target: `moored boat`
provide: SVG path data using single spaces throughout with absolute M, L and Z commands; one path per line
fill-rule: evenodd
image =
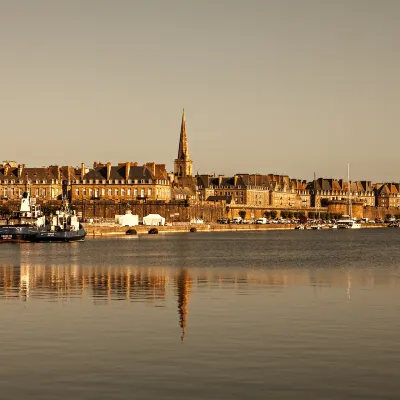
M 56 214 L 50 216 L 50 224 L 41 230 L 32 235 L 32 241 L 37 242 L 62 242 L 83 241 L 86 235 L 86 231 L 80 223 L 75 210 L 71 210 L 66 200 L 64 200 L 62 208 L 56 212 Z
M 40 208 L 40 206 L 36 205 L 35 199 L 31 199 L 29 190 L 23 193 L 21 200 L 20 210 L 13 213 L 5 225 L 0 225 L 0 243 L 9 242 L 19 243 L 22 242 L 28 242 L 32 241 L 33 236 L 37 234 L 45 226 L 45 218 Z

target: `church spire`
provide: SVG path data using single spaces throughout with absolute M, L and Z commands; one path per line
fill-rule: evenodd
M 188 142 L 186 130 L 186 127 L 185 112 L 183 108 L 182 115 L 180 137 L 178 155 L 178 159 L 181 160 L 189 160 L 190 156 L 189 157 Z
M 179 143 L 178 156 L 174 163 L 174 172 L 176 176 L 181 177 L 192 176 L 192 160 L 190 160 L 186 127 L 185 112 L 183 108 L 182 115 L 180 137 Z

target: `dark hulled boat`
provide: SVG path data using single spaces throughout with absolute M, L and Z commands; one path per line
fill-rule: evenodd
M 45 226 L 45 218 L 39 206 L 35 204 L 35 199 L 31 199 L 29 191 L 23 193 L 21 201 L 20 210 L 14 213 L 8 220 L 6 225 L 0 225 L 0 243 L 9 242 L 13 242 L 17 243 L 24 242 L 30 242 L 35 235 Z
M 78 217 L 75 211 L 70 209 L 68 203 L 65 199 L 62 208 L 56 212 L 56 214 L 50 216 L 50 223 L 45 228 L 38 231 L 33 234 L 30 241 L 39 242 L 62 242 L 83 241 L 86 235 L 86 231 L 79 222 Z

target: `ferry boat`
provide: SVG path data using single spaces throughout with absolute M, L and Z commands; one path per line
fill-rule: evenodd
M 31 240 L 35 242 L 62 242 L 83 241 L 86 235 L 86 231 L 79 222 L 78 217 L 75 210 L 71 210 L 67 201 L 65 199 L 61 209 L 56 211 L 56 214 L 50 216 L 50 223 L 43 229 L 37 232 L 32 236 Z
M 357 220 L 356 219 L 351 217 L 348 215 L 344 215 L 341 219 L 337 221 L 337 227 L 340 229 L 360 229 L 361 227 L 361 223 L 357 222 Z
M 8 220 L 6 225 L 0 225 L 0 243 L 9 242 L 28 242 L 32 241 L 33 236 L 37 234 L 45 225 L 45 217 L 39 206 L 36 203 L 36 199 L 31 199 L 29 190 L 23 193 L 21 200 L 20 210 L 13 213 L 11 217 Z

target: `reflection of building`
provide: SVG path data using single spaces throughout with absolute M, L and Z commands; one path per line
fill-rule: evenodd
M 177 277 L 177 281 L 176 283 L 177 287 L 178 303 L 178 310 L 179 316 L 180 326 L 182 330 L 181 340 L 183 341 L 185 337 L 186 333 L 187 320 L 188 308 L 189 292 L 191 285 L 191 279 L 190 275 L 186 269 L 182 269 Z

